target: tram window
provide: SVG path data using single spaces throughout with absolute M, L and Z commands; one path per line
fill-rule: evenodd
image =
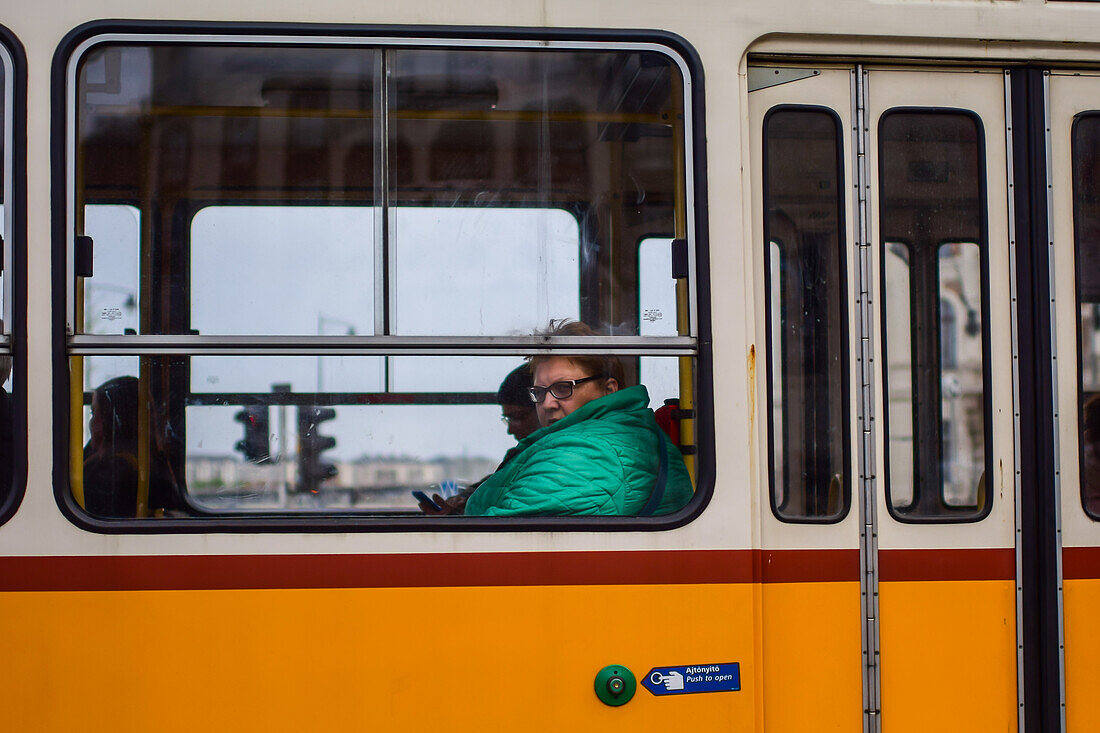
M 1081 502 L 1086 512 L 1092 519 L 1100 520 L 1100 111 L 1080 114 L 1074 121 L 1072 140 L 1074 221 L 1075 254 L 1078 310 L 1078 387 Z
M 15 254 L 17 211 L 12 207 L 17 163 L 13 154 L 13 130 L 24 127 L 24 120 L 18 119 L 15 113 L 16 76 L 15 57 L 6 43 L 0 43 L 0 236 L 0 333 L 0 522 L 6 520 L 16 508 L 20 494 L 15 490 L 15 410 L 13 404 L 14 389 L 12 332 L 14 323 L 10 271 Z M 1 29 L 5 39 L 10 37 L 6 29 Z M 25 71 L 19 74 L 25 87 Z M 20 442 L 25 445 L 25 435 Z M 20 58 L 21 65 L 26 63 Z
M 697 400 L 699 318 L 692 272 L 672 274 L 672 233 L 693 245 L 692 136 L 685 126 L 689 101 L 684 62 L 648 43 L 530 45 L 524 42 L 459 46 L 308 38 L 286 47 L 228 37 L 224 43 L 150 42 L 147 36 L 86 44 L 71 92 L 76 124 L 71 159 L 81 161 L 73 198 L 82 213 L 75 232 L 93 239 L 93 274 L 74 278 L 84 298 L 72 298 L 73 352 L 84 396 L 70 405 L 68 432 L 73 457 L 72 496 L 85 512 L 104 519 L 165 516 L 183 519 L 329 514 L 362 519 L 420 514 L 408 490 L 468 483 L 491 473 L 515 441 L 501 424 L 496 389 L 526 355 L 616 351 L 624 365 L 623 383 L 651 385 L 654 408 L 667 399 Z M 547 340 L 533 332 L 562 317 L 587 322 L 597 335 Z M 700 453 L 685 445 L 692 471 Z
M 782 107 L 771 110 L 764 121 L 765 223 L 764 249 L 767 291 L 770 467 L 773 511 L 785 521 L 839 521 L 848 511 L 850 498 L 847 410 L 847 331 L 840 121 L 832 111 L 818 108 Z
M 900 521 L 973 521 L 988 514 L 992 497 L 985 487 L 990 454 L 985 359 L 986 349 L 984 264 L 985 254 L 984 156 L 980 123 L 969 112 L 896 110 L 885 113 L 880 121 L 881 229 L 883 243 L 885 386 L 887 396 L 887 451 L 889 507 Z

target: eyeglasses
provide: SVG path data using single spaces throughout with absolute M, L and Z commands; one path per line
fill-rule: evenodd
M 571 380 L 564 380 L 556 382 L 547 387 L 532 386 L 528 390 L 533 402 L 540 404 L 544 401 L 548 392 L 559 400 L 566 400 L 573 396 L 574 389 L 577 385 L 605 377 L 605 375 L 599 374 L 579 379 Z

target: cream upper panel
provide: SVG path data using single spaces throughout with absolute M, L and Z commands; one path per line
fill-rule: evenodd
M 0 535 L 0 543 L 8 543 L 15 553 L 121 552 L 130 553 L 178 551 L 183 552 L 270 552 L 274 551 L 329 552 L 419 551 L 434 552 L 450 550 L 469 551 L 500 549 L 586 549 L 670 547 L 715 547 L 747 545 L 747 492 L 726 492 L 726 510 L 718 499 L 702 518 L 684 529 L 657 533 L 579 533 L 575 532 L 543 533 L 514 532 L 475 534 L 438 533 L 309 535 L 277 535 L 146 537 L 100 537 L 69 527 L 54 507 L 47 467 L 36 462 L 31 471 L 30 489 L 21 510 Z M 48 391 L 38 391 L 42 385 L 32 385 L 31 404 L 37 404 Z M 50 429 L 41 410 L 31 429 Z M 722 451 L 720 460 L 740 460 L 736 453 Z M 726 400 L 724 386 L 715 394 L 718 401 Z M 729 505 L 744 496 L 742 507 Z M 734 437 L 729 444 L 736 445 L 743 442 Z M 729 522 L 731 515 L 743 519 Z
M 258 2 L 211 2 L 166 6 L 163 17 L 229 21 L 472 24 L 659 28 L 680 33 L 699 51 L 707 77 L 708 163 L 712 281 L 744 282 L 746 221 L 727 203 L 743 200 L 743 90 L 736 72 L 751 41 L 774 33 L 882 36 L 904 27 L 915 36 L 933 37 L 948 27 L 956 37 L 1020 39 L 1026 32 L 1041 41 L 1100 40 L 1093 7 L 1052 10 L 1032 3 L 1003 5 L 934 3 L 895 5 L 855 2 L 815 5 L 787 2 L 766 5 L 715 3 L 690 11 L 663 3 L 495 3 L 442 7 L 437 3 L 280 3 Z M 690 527 L 658 535 L 641 534 L 571 535 L 567 542 L 554 536 L 466 535 L 338 535 L 303 537 L 248 536 L 152 537 L 92 537 L 71 527 L 57 513 L 52 494 L 52 425 L 46 408 L 31 409 L 28 492 L 18 516 L 0 531 L 0 545 L 12 552 L 159 552 L 168 547 L 181 552 L 333 551 L 480 549 L 526 547 L 748 546 L 751 537 L 744 519 L 752 510 L 749 497 L 758 493 L 742 479 L 754 453 L 748 356 L 755 314 L 746 288 L 715 288 L 711 308 L 727 314 L 723 334 L 715 343 L 715 404 L 723 406 L 716 427 L 718 488 L 710 509 Z M 26 46 L 29 66 L 28 210 L 28 344 L 33 377 L 28 387 L 30 405 L 47 406 L 53 398 L 49 375 L 51 311 L 49 124 L 49 74 L 52 53 L 67 31 L 85 21 L 103 17 L 146 18 L 162 15 L 147 2 L 38 3 L 24 15 L 8 13 L 4 20 Z M 996 55 L 989 45 L 955 44 L 953 54 Z M 887 43 L 847 44 L 848 48 L 890 49 Z M 797 51 L 800 43 L 791 37 L 779 42 L 786 51 Z M 774 40 L 758 45 L 759 50 L 774 49 Z M 908 48 L 934 48 L 924 40 Z M 1029 53 L 1024 49 L 1003 52 L 1013 56 Z

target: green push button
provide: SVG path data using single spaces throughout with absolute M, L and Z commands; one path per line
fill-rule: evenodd
M 610 706 L 620 706 L 631 700 L 637 690 L 637 683 L 634 675 L 627 667 L 620 665 L 610 665 L 600 670 L 596 677 L 594 685 L 595 693 L 602 702 Z

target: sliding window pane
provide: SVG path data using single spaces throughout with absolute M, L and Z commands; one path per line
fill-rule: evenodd
M 76 197 L 84 215 L 77 232 L 93 238 L 93 275 L 84 279 L 84 333 L 121 334 L 130 329 L 142 334 L 261 335 L 314 335 L 346 332 L 345 321 L 360 335 L 374 334 L 376 236 L 374 96 L 378 51 L 367 48 L 161 45 L 136 46 L 107 43 L 84 55 L 78 68 L 76 152 L 83 171 Z M 140 202 L 141 211 L 117 203 Z
M 638 335 L 640 319 L 638 241 L 657 232 L 676 232 L 677 164 L 683 85 L 679 68 L 664 54 L 648 51 L 425 49 L 393 49 L 385 52 L 388 84 L 389 236 L 393 308 L 388 318 L 394 335 L 527 335 L 553 318 L 578 317 L 602 335 Z

